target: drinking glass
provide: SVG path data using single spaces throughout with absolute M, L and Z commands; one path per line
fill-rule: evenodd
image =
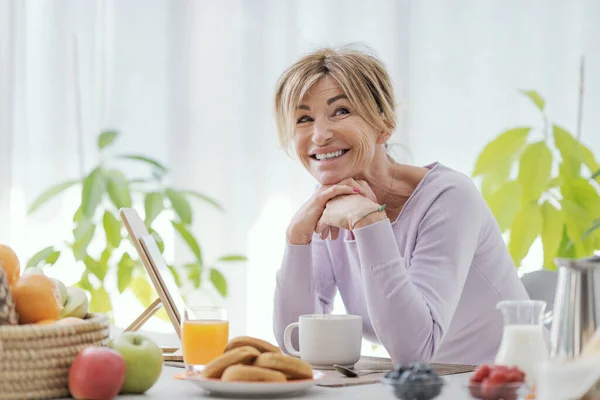
M 185 366 L 187 371 L 192 372 L 198 372 L 204 366 L 214 359 L 222 354 L 229 340 L 229 327 L 228 314 L 225 308 L 216 306 L 195 306 L 193 307 L 185 307 L 182 319 L 181 335 L 182 349 Z

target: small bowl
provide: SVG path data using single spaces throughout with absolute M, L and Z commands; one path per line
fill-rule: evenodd
M 431 400 L 436 398 L 441 394 L 446 382 L 444 379 L 436 382 L 428 383 L 401 383 L 396 380 L 389 379 L 384 377 L 380 380 L 384 384 L 389 386 L 397 399 L 404 400 Z
M 480 383 L 469 382 L 466 386 L 466 389 L 470 394 L 472 398 L 483 400 L 517 400 L 526 396 L 530 391 L 528 385 L 522 382 L 515 382 L 485 386 Z

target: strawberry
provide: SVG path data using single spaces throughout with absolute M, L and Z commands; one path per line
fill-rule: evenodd
M 484 364 L 479 367 L 470 378 L 470 381 L 474 383 L 480 383 L 485 378 L 489 375 L 491 369 L 489 365 Z

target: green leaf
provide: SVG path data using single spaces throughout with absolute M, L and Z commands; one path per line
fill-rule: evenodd
M 107 272 L 107 265 L 103 265 L 103 264 L 97 261 L 90 256 L 86 255 L 83 260 L 87 270 L 98 278 L 102 282 L 103 282 Z
M 41 250 L 35 254 L 31 258 L 27 263 L 25 269 L 32 267 L 36 267 L 41 263 L 46 261 L 47 257 L 54 253 L 54 247 L 53 249 L 52 245 Z
M 117 278 L 118 287 L 119 293 L 123 293 L 129 286 L 131 282 L 133 272 L 135 268 L 135 263 L 127 252 L 125 252 L 118 263 Z
M 149 232 L 153 237 L 161 254 L 164 252 L 164 248 L 165 248 L 163 239 L 162 238 L 154 229 L 150 228 L 148 228 Z
M 101 202 L 105 189 L 105 183 L 103 177 L 103 172 L 99 167 L 95 169 L 84 179 L 82 191 L 81 204 L 84 216 L 89 219 L 93 218 L 97 207 Z
M 179 217 L 182 222 L 187 225 L 191 224 L 192 220 L 192 213 L 191 208 L 189 203 L 183 195 L 177 191 L 169 188 L 165 192 L 171 203 L 172 208 Z
M 505 163 L 509 160 L 516 159 L 521 149 L 524 145 L 531 128 L 527 127 L 522 127 L 506 131 L 499 135 L 485 146 L 478 158 L 474 169 L 473 176 L 483 175 L 495 170 L 499 164 Z
M 563 235 L 564 217 L 560 210 L 556 209 L 553 205 L 548 202 L 544 202 L 541 207 L 542 217 L 542 226 L 541 237 L 543 246 L 544 258 L 544 268 L 553 270 L 557 268 L 554 262 L 554 258 L 556 257 Z
M 144 203 L 145 211 L 145 226 L 150 227 L 152 223 L 164 209 L 163 196 L 160 192 L 151 192 L 146 194 Z
M 78 223 L 82 221 L 85 217 L 83 213 L 83 209 L 81 205 L 80 205 L 77 210 L 73 216 L 73 221 L 74 223 Z
M 103 224 L 106 235 L 107 243 L 108 243 L 115 248 L 118 248 L 122 239 L 121 230 L 121 223 L 113 214 L 108 211 L 105 211 L 103 219 Z
M 542 228 L 542 214 L 539 204 L 530 203 L 521 209 L 517 214 L 511 226 L 510 233 L 510 237 L 508 247 L 510 253 L 516 266 L 519 267 L 523 258 L 528 254 L 530 248 L 534 241 L 541 232 Z
M 45 203 L 54 197 L 76 184 L 80 182 L 79 180 L 72 180 L 66 182 L 60 183 L 52 186 L 38 196 L 33 202 L 30 206 L 28 210 L 28 214 L 32 214 L 34 212 Z
M 540 141 L 529 145 L 524 151 L 520 159 L 519 174 L 516 180 L 521 184 L 522 192 L 522 200 L 523 204 L 534 201 L 537 202 L 546 187 L 551 175 L 552 159 L 552 155 L 550 150 L 544 141 Z
M 185 267 L 187 269 L 188 273 L 188 278 L 193 284 L 195 288 L 199 288 L 201 283 L 202 265 L 201 265 L 197 263 L 193 263 L 191 264 L 186 264 Z
M 109 295 L 103 286 L 99 288 L 91 291 L 90 312 L 101 313 L 108 313 L 113 309 Z
M 589 229 L 591 221 L 593 221 L 593 216 L 584 208 L 574 201 L 564 198 L 561 203 L 568 235 L 575 247 L 577 256 L 585 257 L 591 255 L 595 249 L 595 238 L 591 236 L 584 237 L 585 233 Z
M 112 249 L 107 247 L 107 248 L 104 249 L 101 254 L 100 261 L 99 261 L 107 270 L 108 268 L 108 263 L 112 254 Z
M 219 261 L 229 262 L 236 261 L 246 261 L 248 260 L 246 256 L 233 254 L 231 255 L 226 255 L 219 258 Z
M 139 161 L 149 164 L 156 168 L 161 172 L 164 173 L 168 172 L 168 169 L 163 165 L 159 162 L 155 160 L 145 156 L 139 155 L 124 154 L 117 156 L 117 158 L 130 160 Z
M 581 171 L 582 154 L 579 151 L 579 144 L 573 136 L 568 131 L 557 125 L 553 125 L 554 142 L 561 155 L 562 161 L 562 170 L 564 174 L 570 177 L 573 176 L 579 176 Z
M 584 233 L 583 238 L 584 240 L 599 229 L 600 229 L 600 219 L 597 219 L 588 230 Z
M 132 291 L 136 297 L 143 307 L 148 307 L 154 300 L 156 296 L 154 290 L 144 275 L 137 275 L 132 281 L 130 286 Z
M 215 200 L 208 196 L 203 194 L 196 191 L 188 190 L 187 190 L 179 192 L 186 196 L 190 196 L 195 197 L 210 204 L 221 211 L 224 211 L 223 207 Z
M 169 265 L 168 267 L 172 275 L 177 286 L 177 287 L 181 288 L 182 284 L 179 274 L 177 270 L 174 266 Z
M 211 267 L 210 272 L 210 280 L 219 293 L 224 297 L 227 297 L 227 283 L 225 278 L 221 273 L 221 272 Z
M 94 235 L 95 229 L 95 225 L 87 220 L 82 220 L 73 231 L 75 240 L 72 246 L 74 256 L 77 262 L 83 260 L 87 252 L 87 248 L 92 239 Z
M 575 258 L 576 256 L 575 247 L 573 241 L 569 238 L 566 225 L 564 225 L 562 231 L 562 237 L 558 252 L 556 257 L 571 258 Z
M 108 195 L 115 206 L 119 209 L 125 207 L 130 208 L 132 204 L 128 180 L 121 171 L 113 169 L 106 172 L 106 183 Z
M 580 150 L 583 163 L 587 166 L 592 173 L 597 170 L 600 169 L 600 166 L 596 160 L 591 150 L 586 146 L 583 143 L 579 142 L 579 152 Z
M 112 131 L 105 131 L 100 134 L 98 138 L 98 147 L 100 150 L 110 145 L 114 142 L 118 135 L 118 132 Z
M 543 111 L 545 104 L 545 102 L 543 98 L 535 91 L 529 91 L 521 90 L 521 92 L 527 96 L 537 107 L 539 110 Z
M 582 208 L 592 217 L 600 217 L 600 196 L 596 190 L 589 181 L 581 177 L 575 177 L 577 178 L 565 179 L 561 187 L 561 193 L 564 199 L 570 200 L 578 205 Z
M 562 183 L 563 180 L 561 176 L 559 175 L 549 180 L 547 185 L 546 188 L 548 189 L 555 188 L 559 187 Z
M 89 281 L 89 272 L 85 271 L 82 275 L 80 279 L 74 286 L 78 287 L 82 289 L 90 292 L 94 290 L 94 289 L 90 282 Z
M 495 191 L 499 189 L 502 185 L 509 177 L 511 170 L 513 160 L 509 159 L 504 160 L 506 161 L 498 164 L 495 169 L 490 171 L 484 175 L 481 184 L 481 188 L 482 194 L 485 198 L 489 198 Z
M 199 264 L 203 265 L 202 256 L 200 247 L 197 242 L 193 235 L 188 231 L 183 223 L 172 221 L 172 224 L 177 231 L 187 244 L 196 258 Z
M 61 254 L 61 252 L 57 250 L 48 255 L 46 259 L 46 263 L 49 265 L 54 265 L 60 256 Z
M 600 184 L 600 169 L 594 173 L 591 178 L 591 179 L 595 179 L 599 181 Z
M 494 216 L 503 232 L 510 227 L 520 207 L 521 187 L 517 181 L 509 181 L 503 185 L 486 200 Z

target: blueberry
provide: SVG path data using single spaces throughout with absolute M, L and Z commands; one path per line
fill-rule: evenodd
M 433 370 L 430 365 L 427 364 L 422 362 L 416 362 L 411 364 L 410 365 L 410 369 L 416 372 L 433 372 Z
M 387 379 L 394 380 L 399 380 L 401 376 L 401 372 L 400 372 L 396 370 L 391 370 L 393 371 L 389 371 L 385 374 L 385 378 Z

